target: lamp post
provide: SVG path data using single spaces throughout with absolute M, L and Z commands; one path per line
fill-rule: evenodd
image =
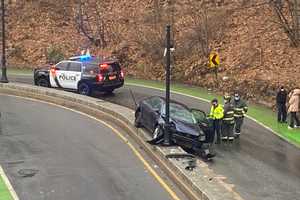
M 7 74 L 6 61 L 5 48 L 6 50 L 5 39 L 6 41 L 5 34 L 5 9 L 4 0 L 1 0 L 1 13 L 2 17 L 1 15 L 2 27 L 2 57 L 1 61 L 2 65 L 2 76 L 0 82 L 4 83 L 8 83 Z
M 168 25 L 166 27 L 166 97 L 165 112 L 166 110 L 165 122 L 164 141 L 164 145 L 170 145 L 170 136 L 171 138 L 170 131 L 170 123 L 169 118 L 170 118 L 169 114 L 170 100 L 170 74 L 171 76 L 170 67 L 171 61 L 170 57 L 171 49 L 171 42 L 170 35 L 171 27 L 172 26 Z

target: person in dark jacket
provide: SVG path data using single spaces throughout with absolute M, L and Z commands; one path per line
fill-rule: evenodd
M 239 137 L 241 133 L 241 129 L 243 124 L 245 112 L 246 114 L 248 110 L 248 107 L 245 101 L 242 100 L 238 92 L 235 92 L 234 97 L 234 99 L 232 103 L 234 107 L 234 111 L 235 127 L 235 133 L 234 133 L 236 138 L 238 138 Z
M 223 120 L 222 125 L 222 140 L 227 140 L 232 141 L 234 138 L 233 134 L 234 124 L 235 123 L 234 118 L 234 108 L 231 102 L 231 97 L 229 94 L 225 94 L 223 98 L 224 98 L 224 116 L 222 120 Z
M 281 86 L 280 89 L 277 94 L 276 98 L 276 102 L 278 114 L 278 122 L 281 123 L 286 123 L 287 113 L 286 103 L 287 99 L 287 92 L 283 86 Z

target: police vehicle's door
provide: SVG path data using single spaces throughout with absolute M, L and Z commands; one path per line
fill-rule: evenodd
M 57 64 L 53 67 L 50 70 L 50 81 L 51 87 L 65 88 L 66 85 L 64 80 L 67 73 L 67 70 L 69 63 L 64 61 Z
M 77 90 L 77 86 L 79 81 L 80 81 L 82 72 L 81 71 L 82 66 L 80 62 L 73 61 L 69 63 L 67 76 L 65 80 L 65 82 L 66 88 L 70 89 L 74 89 Z

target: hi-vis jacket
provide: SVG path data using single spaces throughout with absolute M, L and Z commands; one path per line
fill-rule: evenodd
M 238 118 L 243 117 L 244 117 L 245 113 L 248 111 L 248 107 L 246 103 L 244 101 L 240 100 L 238 101 L 233 101 L 234 111 L 234 117 Z
M 224 115 L 224 111 L 222 106 L 220 105 L 219 105 L 216 107 L 212 106 L 210 112 L 210 117 L 213 119 L 222 119 Z

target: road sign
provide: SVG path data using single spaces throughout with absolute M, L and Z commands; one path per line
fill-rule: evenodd
M 210 67 L 214 68 L 212 67 L 218 67 L 218 66 L 220 63 L 220 59 L 219 55 L 215 52 L 211 52 L 213 53 L 210 53 L 209 58 Z

